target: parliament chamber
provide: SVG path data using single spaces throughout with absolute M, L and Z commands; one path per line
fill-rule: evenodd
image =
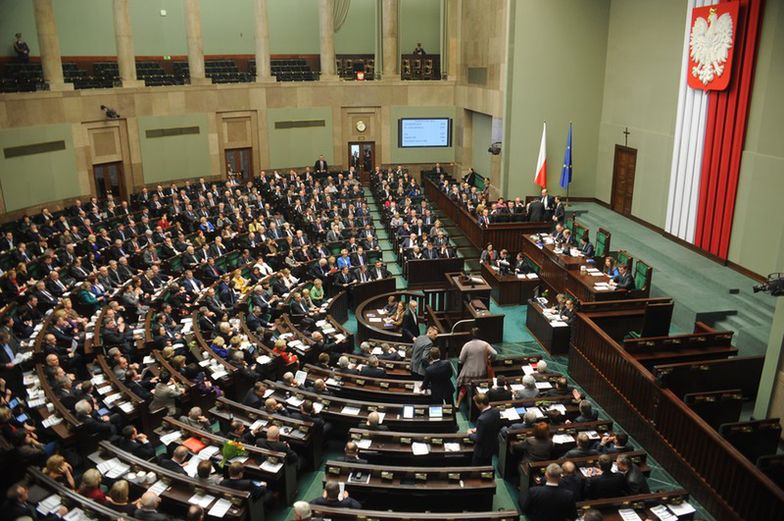
M 784 4 L 771 0 L 396 0 L 33 0 L 0 2 L 0 316 L 0 520 L 253 521 L 578 521 L 784 521 L 784 358 L 784 214 L 777 212 L 784 161 L 778 141 L 784 118 Z

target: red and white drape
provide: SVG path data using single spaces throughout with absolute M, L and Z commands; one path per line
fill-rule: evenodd
M 669 233 L 689 242 L 706 251 L 723 259 L 728 255 L 744 139 L 762 5 L 762 0 L 739 0 L 740 6 L 734 48 L 734 56 L 729 87 L 722 91 L 706 91 L 692 89 L 687 85 L 689 42 L 693 8 L 717 4 L 720 0 L 688 0 L 678 104 L 665 230 Z

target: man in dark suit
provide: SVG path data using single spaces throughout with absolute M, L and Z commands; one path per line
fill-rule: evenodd
M 328 165 L 326 159 L 322 153 L 314 164 L 313 169 L 315 173 L 328 173 Z
M 250 492 L 253 499 L 256 499 L 264 495 L 267 490 L 267 483 L 262 481 L 258 483 L 248 479 L 244 479 L 244 466 L 240 461 L 235 461 L 230 464 L 228 468 L 228 478 L 224 479 L 220 482 L 221 486 L 237 490 Z
M 507 386 L 506 376 L 500 375 L 496 379 L 496 385 L 489 389 L 487 393 L 489 402 L 493 402 L 511 400 L 513 396 L 511 390 Z
M 380 378 L 384 378 L 386 375 L 384 369 L 379 367 L 379 359 L 375 356 L 370 356 L 368 360 L 367 364 L 364 365 L 360 371 L 360 375 L 369 377 Z
M 553 463 L 547 466 L 545 474 L 546 481 L 545 485 L 531 487 L 521 505 L 522 512 L 528 521 L 560 521 L 577 519 L 576 503 L 572 492 L 559 485 L 562 469 L 558 464 Z
M 166 469 L 179 474 L 187 475 L 187 473 L 184 469 L 183 466 L 186 462 L 188 454 L 188 450 L 185 446 L 181 445 L 174 450 L 171 458 L 162 458 L 159 463 L 160 466 Z
M 451 363 L 447 360 L 442 360 L 440 349 L 434 346 L 430 350 L 430 356 L 431 362 L 425 369 L 425 374 L 421 389 L 430 389 L 431 393 L 431 403 L 442 404 L 442 403 L 453 404 L 453 398 L 455 391 L 454 386 L 452 382 L 453 370 Z
M 8 491 L 5 501 L 2 506 L 2 510 L 9 520 L 13 520 L 28 517 L 34 520 L 39 518 L 36 509 L 36 505 L 28 501 L 28 488 L 22 481 L 12 486 Z
M 150 491 L 146 491 L 141 497 L 138 504 L 139 506 L 133 514 L 133 517 L 142 521 L 169 521 L 170 518 L 166 515 L 158 512 L 157 509 L 160 504 L 160 499 L 158 495 Z
M 620 289 L 632 290 L 637 289 L 633 278 L 626 264 L 618 264 L 619 274 L 619 281 L 616 287 Z
M 255 445 L 261 448 L 279 452 L 284 452 L 286 455 L 286 461 L 296 466 L 297 466 L 299 458 L 297 454 L 292 450 L 287 442 L 280 440 L 280 428 L 274 425 L 268 428 L 265 438 L 260 437 L 256 438 Z
M 555 201 L 553 197 L 549 195 L 547 189 L 542 189 L 541 194 L 540 200 L 543 206 L 544 210 L 544 214 L 545 220 L 550 220 L 552 219 L 555 206 Z
M 565 461 L 562 466 L 562 471 L 563 471 L 559 486 L 573 492 L 574 500 L 578 502 L 582 500 L 583 482 L 582 476 L 577 471 L 576 465 L 571 461 Z
M 529 221 L 534 222 L 541 222 L 545 220 L 545 209 L 543 203 L 539 200 L 535 200 L 530 203 L 528 210 L 529 217 Z
M 480 412 L 476 422 L 476 427 L 468 430 L 469 437 L 474 443 L 474 451 L 472 461 L 473 466 L 492 465 L 492 458 L 498 451 L 498 434 L 502 425 L 501 418 L 499 411 L 489 405 L 489 401 L 487 395 L 483 393 L 479 393 L 474 396 L 474 403 Z
M 599 468 L 602 473 L 597 476 L 593 476 L 587 479 L 584 486 L 585 495 L 587 499 L 597 499 L 619 497 L 627 494 L 626 475 L 612 471 L 613 459 L 608 455 L 604 454 L 598 457 Z
M 7 332 L 3 331 L 0 334 L 0 375 L 7 383 L 9 388 L 13 390 L 17 395 L 24 395 L 23 375 L 21 369 L 15 363 L 16 352 L 12 346 L 10 336 Z
M 353 509 L 358 509 L 362 508 L 361 504 L 355 499 L 348 497 L 348 491 L 344 491 L 341 495 L 339 482 L 332 480 L 326 482 L 322 496 L 315 499 L 310 502 L 313 505 L 333 507 Z
M 299 292 L 295 292 L 293 295 L 293 299 L 290 305 L 290 309 L 289 310 L 292 316 L 297 317 L 303 317 L 308 314 L 308 308 Z
M 142 459 L 149 460 L 155 455 L 155 448 L 148 440 L 145 434 L 140 434 L 134 426 L 128 425 L 122 429 L 122 437 L 117 443 L 118 447 Z
M 361 429 L 373 431 L 389 431 L 389 426 L 381 424 L 381 416 L 375 411 L 368 414 L 367 420 L 359 425 L 360 430 Z
M 646 478 L 638 466 L 632 462 L 630 458 L 624 454 L 617 456 L 616 463 L 619 474 L 625 475 L 626 487 L 627 494 L 646 494 L 651 492 Z
M 262 382 L 256 382 L 252 388 L 248 390 L 242 401 L 243 405 L 255 408 L 260 408 L 263 406 L 263 402 L 267 389 L 266 385 Z
M 381 260 L 377 260 L 374 265 L 370 270 L 370 275 L 373 280 L 377 280 L 385 278 L 390 276 L 390 272 L 386 269 Z
M 556 223 L 563 225 L 565 220 L 565 204 L 561 201 L 559 196 L 555 196 L 554 199 L 555 203 L 554 204 L 553 215 L 552 220 Z
M 344 448 L 344 455 L 337 460 L 349 463 L 363 464 L 367 464 L 368 461 L 359 457 L 359 448 L 356 442 L 352 441 L 348 441 Z
M 411 300 L 408 305 L 408 309 L 404 313 L 402 324 L 402 333 L 404 342 L 411 343 L 414 339 L 420 335 L 417 313 L 417 307 L 418 305 L 416 300 Z

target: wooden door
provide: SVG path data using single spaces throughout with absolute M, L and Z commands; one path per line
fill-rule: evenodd
M 620 145 L 615 145 L 611 202 L 611 208 L 615 211 L 624 215 L 630 215 L 632 206 L 637 150 L 632 148 Z
M 125 186 L 123 178 L 123 163 L 120 161 L 115 162 L 93 165 L 93 173 L 95 186 L 96 196 L 100 198 L 105 198 L 107 194 L 111 193 L 115 198 L 126 199 Z
M 375 162 L 375 142 L 348 142 L 348 164 L 355 167 L 360 179 L 363 183 L 369 180 L 370 173 L 374 170 Z
M 252 148 L 238 148 L 236 149 L 225 149 L 225 159 L 227 167 L 227 174 L 239 177 L 244 181 L 250 179 L 252 176 Z

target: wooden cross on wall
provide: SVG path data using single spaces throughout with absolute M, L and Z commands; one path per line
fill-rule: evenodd
M 629 131 L 627 126 L 623 132 L 623 133 L 625 136 L 625 144 L 624 146 L 628 147 L 628 136 L 630 135 L 630 131 Z

